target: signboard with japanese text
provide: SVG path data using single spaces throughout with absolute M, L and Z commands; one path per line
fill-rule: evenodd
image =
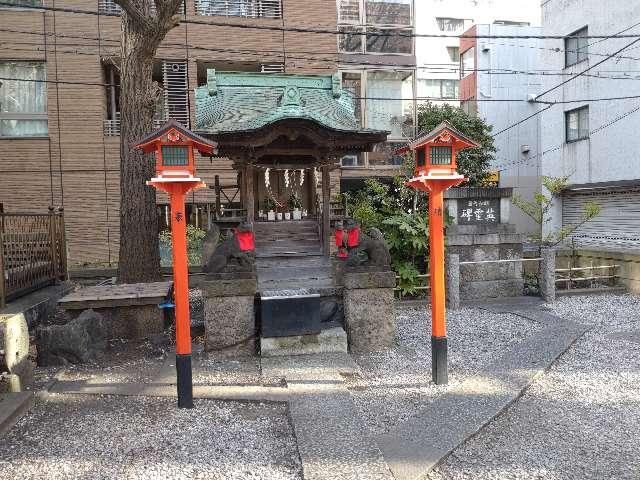
M 494 199 L 458 199 L 457 222 L 460 225 L 496 224 L 500 224 L 500 198 Z

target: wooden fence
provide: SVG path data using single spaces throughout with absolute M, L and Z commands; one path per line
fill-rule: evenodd
M 64 216 L 62 210 L 57 211 L 52 208 L 46 214 L 14 213 L 5 213 L 0 204 L 0 308 L 5 306 L 7 301 L 42 287 L 53 284 L 67 278 L 67 267 Z

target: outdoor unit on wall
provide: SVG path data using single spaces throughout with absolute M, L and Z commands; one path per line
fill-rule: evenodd
M 530 145 L 521 145 L 521 151 L 523 154 L 527 154 L 529 153 L 531 149 Z
M 187 78 L 187 65 L 185 61 L 178 61 L 174 62 L 168 61 L 164 61 L 162 66 L 163 70 L 164 98 L 164 105 L 167 118 L 171 118 L 178 121 L 188 128 L 189 126 L 189 119 L 188 98 L 189 90 Z

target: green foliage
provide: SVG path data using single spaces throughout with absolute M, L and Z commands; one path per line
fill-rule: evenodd
M 365 188 L 354 193 L 344 195 L 348 196 L 348 215 L 359 222 L 365 232 L 374 226 L 382 232 L 389 247 L 392 258 L 392 266 L 399 278 L 398 286 L 402 295 L 416 295 L 419 291 L 418 287 L 424 284 L 423 278 L 419 277 L 424 270 L 429 249 L 428 244 L 429 238 L 427 212 L 424 196 L 404 185 L 406 178 L 397 176 L 390 186 L 373 179 L 365 181 Z
M 552 206 L 553 197 L 559 195 L 568 186 L 568 177 L 551 177 L 543 176 L 541 182 L 544 187 L 550 194 L 547 194 L 540 191 L 535 192 L 532 201 L 524 199 L 520 194 L 514 194 L 512 201 L 520 210 L 535 221 L 541 228 L 541 233 L 543 225 L 552 219 L 548 213 Z M 576 225 L 568 225 L 546 235 L 538 234 L 530 236 L 530 240 L 540 246 L 555 246 L 562 242 L 576 230 L 585 223 L 591 220 L 601 213 L 601 209 L 600 205 L 594 202 L 587 202 L 583 204 L 583 211 L 580 222 Z
M 187 244 L 187 249 L 188 265 L 200 265 L 202 261 L 201 255 L 202 241 L 206 235 L 206 231 L 188 224 L 186 228 Z M 170 266 L 172 263 L 172 239 L 170 230 L 162 230 L 159 235 L 159 239 L 161 255 L 161 262 L 162 266 Z
M 302 207 L 302 200 L 300 196 L 297 192 L 292 192 L 289 197 L 288 200 L 287 204 L 290 210 L 298 209 Z
M 270 196 L 265 196 L 265 197 L 263 201 L 263 207 L 266 212 L 273 210 L 275 211 L 276 207 L 276 203 L 274 199 Z
M 435 105 L 431 103 L 418 106 L 418 129 L 422 132 L 429 132 L 445 120 L 462 133 L 479 143 L 482 147 L 460 151 L 457 160 L 458 171 L 470 179 L 466 186 L 481 186 L 485 181 L 490 164 L 494 159 L 495 148 L 491 132 L 493 127 L 477 116 L 468 114 L 461 109 L 447 104 L 443 105 Z

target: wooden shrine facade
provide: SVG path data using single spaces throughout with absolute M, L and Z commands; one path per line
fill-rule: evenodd
M 255 221 L 267 198 L 283 203 L 290 192 L 300 193 L 304 204 L 310 215 L 321 217 L 324 250 L 328 252 L 328 234 L 330 227 L 330 171 L 339 167 L 341 158 L 345 155 L 372 150 L 375 144 L 386 141 L 388 132 L 360 128 L 355 112 L 356 98 L 341 88 L 338 76 L 281 75 L 246 73 L 222 73 L 208 70 L 208 84 L 196 89 L 196 133 L 217 143 L 219 157 L 230 158 L 238 174 L 242 202 L 249 222 Z M 284 173 L 284 186 L 281 174 L 273 177 L 273 171 Z M 318 183 L 322 185 L 318 196 Z

